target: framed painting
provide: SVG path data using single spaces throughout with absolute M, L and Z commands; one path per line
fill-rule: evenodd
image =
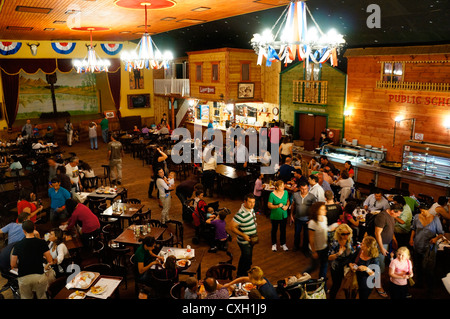
M 135 94 L 133 95 L 129 95 L 127 96 L 128 100 L 128 107 L 129 109 L 142 108 L 150 108 L 150 94 Z
M 116 112 L 114 111 L 105 111 L 104 113 L 106 118 L 108 119 L 115 118 L 116 116 Z
M 142 69 L 135 69 L 130 72 L 129 73 L 129 78 L 130 88 L 131 90 L 140 89 L 144 89 L 144 73 Z
M 254 88 L 255 84 L 253 83 L 238 83 L 238 97 L 239 99 L 254 98 Z

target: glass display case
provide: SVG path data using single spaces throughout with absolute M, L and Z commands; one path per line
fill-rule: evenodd
M 325 145 L 323 148 L 323 153 L 327 154 L 331 153 L 334 156 L 340 157 L 346 160 L 353 160 L 357 158 L 361 160 L 367 160 L 381 162 L 386 158 L 386 151 L 376 148 L 368 148 L 361 146 L 356 145 L 342 144 L 342 147 L 331 145 Z
M 402 170 L 408 172 L 444 180 L 450 180 L 450 146 L 428 143 L 424 143 L 409 141 L 403 147 Z
M 324 147 L 323 145 L 322 153 L 325 155 L 329 154 L 335 157 L 342 158 L 340 159 L 347 160 L 354 160 L 358 157 L 359 153 L 359 151 L 352 148 L 346 147 L 342 147 L 330 145 L 325 145 Z

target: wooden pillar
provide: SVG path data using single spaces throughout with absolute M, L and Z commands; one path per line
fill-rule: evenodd
M 170 97 L 171 107 L 171 114 L 172 112 L 171 120 L 172 118 L 171 125 L 172 129 L 175 129 L 175 120 L 174 103 L 174 97 Z

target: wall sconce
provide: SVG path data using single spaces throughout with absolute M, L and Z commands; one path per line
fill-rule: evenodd
M 450 130 L 450 115 L 448 116 L 444 119 L 444 124 L 443 122 L 444 127 L 448 130 Z
M 352 114 L 352 113 L 351 109 L 346 109 L 343 114 L 346 118 L 350 117 Z
M 393 145 L 394 148 L 395 144 L 395 140 L 396 128 L 397 124 L 400 124 L 400 122 L 408 120 L 412 120 L 411 134 L 410 139 L 413 139 L 415 129 L 415 125 L 416 119 L 414 118 L 408 118 L 406 119 L 402 117 L 404 116 L 398 116 L 395 118 L 394 127 Z

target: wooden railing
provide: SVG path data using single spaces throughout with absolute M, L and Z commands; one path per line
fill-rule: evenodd
M 190 88 L 189 79 L 154 79 L 154 94 L 161 94 L 165 95 L 170 94 L 178 94 L 182 96 L 190 96 Z
M 450 83 L 432 83 L 410 82 L 400 82 L 380 81 L 376 81 L 376 88 L 381 89 L 404 90 L 430 91 L 437 92 L 446 92 L 450 91 Z
M 328 81 L 316 81 L 294 80 L 293 83 L 293 102 L 301 103 L 320 104 L 327 104 L 327 89 Z

